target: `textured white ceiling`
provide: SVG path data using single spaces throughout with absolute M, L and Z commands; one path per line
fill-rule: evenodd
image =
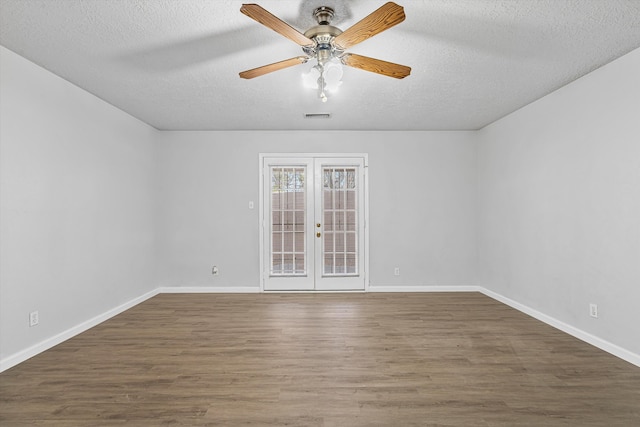
M 476 130 L 640 46 L 640 0 L 397 0 L 405 9 L 406 21 L 350 49 L 354 53 L 411 66 L 412 74 L 402 81 L 347 67 L 340 91 L 323 105 L 313 90 L 303 88 L 300 76 L 311 64 L 305 64 L 249 80 L 239 79 L 238 72 L 302 54 L 300 47 L 240 13 L 241 1 L 175 0 L 0 0 L 0 41 L 2 45 L 92 93 L 158 129 L 184 130 L 273 129 L 416 130 Z M 333 6 L 337 14 L 332 24 L 344 30 L 382 5 L 385 1 L 343 0 L 253 0 L 302 32 L 316 24 L 310 12 L 319 5 Z M 304 119 L 304 113 L 332 113 L 331 119 Z

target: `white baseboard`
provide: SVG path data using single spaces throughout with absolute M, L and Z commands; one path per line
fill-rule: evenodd
M 133 299 L 77 325 L 47 339 L 26 349 L 0 360 L 0 373 L 39 354 L 113 317 L 133 307 L 158 294 L 158 290 L 156 289 L 138 297 Z
M 592 345 L 630 363 L 640 367 L 640 355 L 634 353 L 600 338 L 538 311 L 523 304 L 517 302 L 499 294 L 484 288 L 480 287 L 480 292 L 496 300 L 564 332 Z
M 196 287 L 198 286 L 184 287 L 177 286 L 173 287 L 161 287 L 157 289 L 159 293 L 259 293 L 260 289 L 258 286 L 254 287 L 232 287 L 228 286 L 224 287 Z
M 401 293 L 422 292 L 482 292 L 482 288 L 478 286 L 444 286 L 426 285 L 404 286 L 394 286 L 390 285 L 384 286 L 372 286 L 370 285 L 367 291 L 372 292 L 390 292 L 388 293 L 397 292 Z

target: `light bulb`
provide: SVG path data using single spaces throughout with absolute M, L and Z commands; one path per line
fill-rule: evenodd
M 338 63 L 333 61 L 325 64 L 323 75 L 326 83 L 326 87 L 328 91 L 332 92 L 336 91 L 341 84 L 341 80 L 343 73 L 342 66 Z
M 321 74 L 318 66 L 314 66 L 306 73 L 302 73 L 303 85 L 306 87 L 312 89 L 318 89 L 318 80 Z

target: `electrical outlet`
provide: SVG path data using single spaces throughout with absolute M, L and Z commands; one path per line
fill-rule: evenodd
M 213 266 L 212 269 L 212 275 L 216 276 L 219 275 L 219 270 L 217 266 Z
M 400 269 L 399 267 L 395 267 L 394 270 L 394 276 L 399 276 L 400 274 Z
M 32 327 L 38 325 L 39 321 L 39 313 L 38 311 L 34 311 L 29 314 L 29 326 Z
M 598 318 L 598 308 L 597 304 L 594 304 L 592 302 L 589 306 L 589 312 L 590 316 L 594 318 Z

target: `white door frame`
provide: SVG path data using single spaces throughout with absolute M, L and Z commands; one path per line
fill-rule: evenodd
M 264 176 L 265 162 L 270 159 L 297 158 L 336 158 L 340 159 L 351 158 L 359 158 L 363 160 L 364 166 L 363 177 L 364 181 L 362 190 L 364 198 L 364 222 L 363 226 L 364 240 L 364 271 L 362 271 L 364 282 L 364 292 L 369 291 L 369 195 L 368 172 L 368 153 L 259 153 L 259 223 L 260 267 L 260 292 L 288 292 L 286 291 L 265 291 L 264 287 L 265 279 L 265 268 L 267 261 L 265 258 L 265 241 L 264 236 L 267 223 L 264 200 Z M 332 291 L 304 290 L 306 291 L 298 291 L 308 293 L 314 292 L 339 292 Z M 340 292 L 350 292 L 348 291 L 339 291 Z

